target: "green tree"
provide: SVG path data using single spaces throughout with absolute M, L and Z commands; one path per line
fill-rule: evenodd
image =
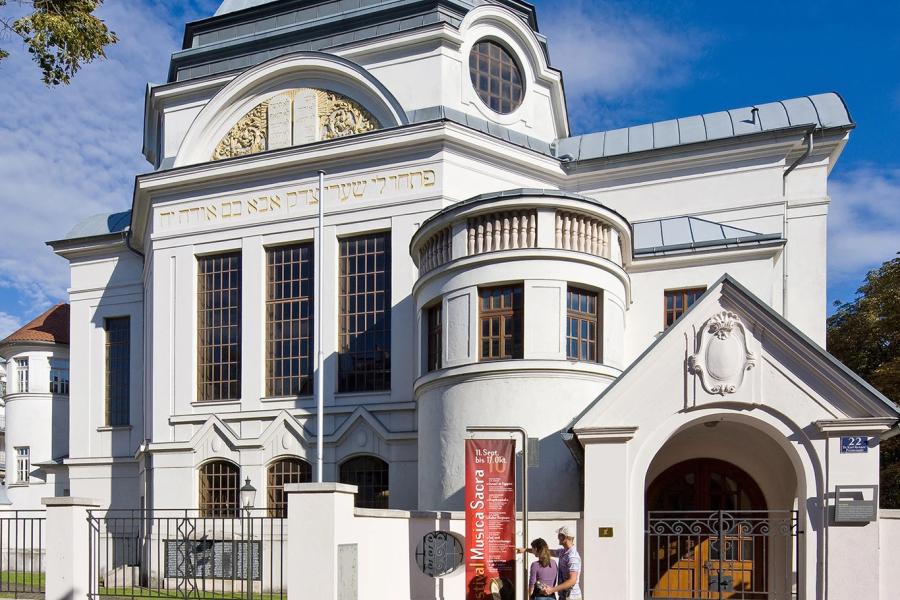
M 94 13 L 103 0 L 20 0 L 21 4 L 30 6 L 31 12 L 13 20 L 0 18 L 0 29 L 19 37 L 41 70 L 43 82 L 50 86 L 69 83 L 72 77 L 83 65 L 96 59 L 106 57 L 105 48 L 118 40 L 117 36 Z M 0 60 L 10 55 L 7 51 L 0 49 Z M 0 0 L 0 9 L 7 4 L 7 0 Z
M 854 301 L 838 305 L 837 311 L 828 319 L 827 344 L 829 352 L 865 379 L 895 403 L 900 402 L 900 258 L 894 258 L 868 274 Z M 886 508 L 900 508 L 900 435 L 881 443 L 881 505 Z

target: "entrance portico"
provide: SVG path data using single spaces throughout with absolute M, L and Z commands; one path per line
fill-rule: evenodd
M 851 376 L 818 347 L 765 308 L 764 304 L 727 276 L 717 283 L 573 423 L 572 430 L 584 451 L 584 577 L 586 596 L 597 593 L 622 598 L 761 598 L 837 598 L 851 591 L 861 597 L 877 597 L 878 578 L 858 581 L 845 559 L 830 561 L 828 540 L 853 544 L 869 561 L 877 562 L 877 522 L 848 527 L 833 522 L 834 485 L 864 485 L 878 482 L 877 452 L 841 456 L 834 430 L 862 435 L 877 449 L 877 434 L 887 430 L 894 408 L 875 392 Z

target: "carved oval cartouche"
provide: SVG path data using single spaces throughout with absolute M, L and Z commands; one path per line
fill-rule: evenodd
M 709 375 L 715 379 L 721 381 L 729 380 L 735 377 L 743 367 L 744 354 L 740 338 L 736 335 L 732 335 L 722 338 L 712 337 L 709 342 L 706 353 L 706 369 Z

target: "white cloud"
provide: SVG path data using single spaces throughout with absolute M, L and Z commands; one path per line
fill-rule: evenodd
M 829 185 L 829 193 L 832 199 L 829 211 L 828 271 L 831 283 L 846 282 L 850 284 L 861 284 L 866 272 L 881 265 L 885 261 L 895 257 L 900 248 L 900 168 L 877 168 L 873 166 L 863 166 L 831 179 Z
M 49 89 L 41 83 L 39 70 L 22 47 L 8 39 L 3 44 L 12 54 L 0 64 L 0 182 L 0 294 L 17 297 L 17 302 L 3 302 L 3 307 L 29 317 L 65 296 L 67 281 L 67 263 L 54 255 L 43 242 L 63 237 L 76 222 L 93 214 L 124 210 L 130 207 L 134 176 L 151 168 L 141 156 L 144 92 L 147 81 L 164 82 L 170 53 L 180 48 L 183 21 L 211 15 L 218 3 L 212 0 L 179 3 L 172 0 L 113 0 L 102 5 L 99 14 L 118 35 L 121 41 L 108 50 L 108 59 L 87 65 L 74 77 L 72 85 Z
M 19 318 L 15 316 L 2 311 L 0 311 L 0 341 L 21 327 L 23 323 Z
M 571 118 L 583 128 L 618 126 L 621 122 L 641 117 L 642 108 L 654 94 L 687 81 L 691 73 L 692 64 L 702 52 L 706 35 L 681 28 L 674 30 L 662 21 L 627 12 L 612 3 L 592 3 L 579 1 L 554 3 L 553 9 L 542 13 L 542 30 L 547 34 L 552 64 L 563 71 Z

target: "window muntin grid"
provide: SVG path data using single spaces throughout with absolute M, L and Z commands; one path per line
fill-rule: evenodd
M 69 361 L 66 359 L 58 359 L 50 358 L 50 375 L 49 388 L 51 394 L 64 395 L 69 395 Z
M 232 400 L 240 398 L 241 366 L 241 254 L 238 252 L 211 256 L 198 257 L 198 401 Z
M 312 394 L 313 352 L 313 247 L 310 242 L 291 246 L 271 248 L 267 250 L 266 340 L 266 395 L 272 397 L 307 395 Z
M 30 447 L 15 447 L 16 454 L 17 476 L 17 483 L 21 483 L 26 484 L 30 482 L 30 473 L 31 469 L 30 456 Z
M 699 287 L 665 291 L 664 298 L 664 329 L 670 326 L 706 291 L 706 287 Z
M 523 325 L 523 285 L 513 285 L 479 289 L 480 307 L 479 319 L 480 344 L 479 359 L 483 361 L 506 359 L 518 359 L 523 357 L 523 340 L 524 336 Z
M 600 314 L 599 293 L 569 286 L 567 293 L 567 359 L 590 362 L 598 362 L 602 361 Z
M 358 486 L 358 491 L 355 497 L 355 506 L 361 508 L 372 508 L 385 509 L 389 508 L 389 468 L 387 463 L 378 457 L 367 455 L 352 458 L 344 462 L 340 468 L 340 482 Z
M 339 269 L 339 392 L 353 392 L 390 390 L 391 308 L 391 238 L 389 233 L 374 233 L 340 240 Z
M 239 517 L 239 469 L 235 464 L 220 460 L 206 463 L 199 468 L 199 499 L 198 506 L 201 517 Z
M 267 470 L 267 494 L 268 500 L 267 505 L 269 517 L 286 518 L 288 509 L 287 496 L 284 492 L 284 484 L 307 483 L 312 481 L 312 470 L 310 464 L 303 460 L 295 458 L 282 458 L 270 464 Z
M 20 393 L 27 393 L 29 390 L 29 358 L 15 358 L 16 374 L 16 383 L 17 381 L 16 391 Z
M 427 321 L 427 371 L 432 371 L 437 370 L 442 368 L 442 305 L 439 301 L 436 305 L 426 309 Z
M 482 40 L 474 45 L 470 53 L 469 67 L 472 84 L 481 100 L 492 110 L 501 114 L 509 114 L 521 105 L 524 93 L 524 85 L 520 68 L 509 51 L 497 42 L 489 40 Z
M 126 316 L 105 319 L 105 354 L 106 364 L 105 374 L 106 426 L 126 426 L 130 424 L 130 317 Z

